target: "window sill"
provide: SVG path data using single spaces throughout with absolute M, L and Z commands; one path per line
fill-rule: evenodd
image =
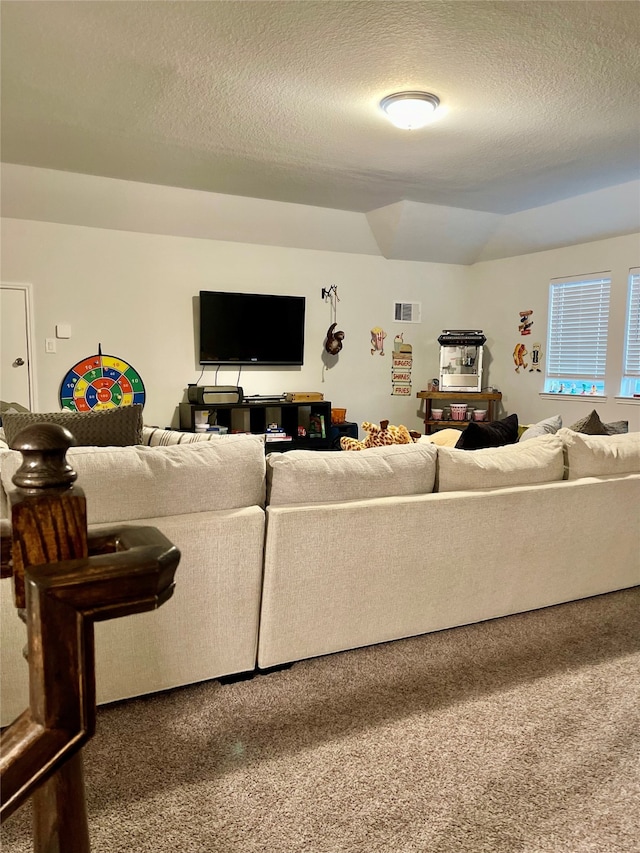
M 615 396 L 616 403 L 631 405 L 640 405 L 640 397 L 627 397 Z
M 601 401 L 606 401 L 609 397 L 605 395 L 577 394 L 554 393 L 546 392 L 540 392 L 539 397 L 546 399 L 559 399 L 566 400 L 583 401 L 587 402 L 596 400 Z M 630 399 L 628 398 L 619 398 L 622 399 Z

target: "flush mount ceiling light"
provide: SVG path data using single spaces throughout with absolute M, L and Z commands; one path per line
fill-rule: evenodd
M 432 118 L 434 113 L 440 102 L 438 97 L 429 93 L 417 91 L 398 92 L 381 99 L 380 106 L 387 115 L 389 119 L 396 127 L 404 129 L 415 129 L 425 126 Z

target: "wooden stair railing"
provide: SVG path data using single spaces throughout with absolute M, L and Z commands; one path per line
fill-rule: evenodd
M 17 489 L 10 494 L 11 524 L 2 523 L 1 576 L 13 576 L 15 604 L 27 627 L 27 656 L 29 671 L 29 707 L 3 732 L 0 742 L 1 817 L 3 821 L 32 796 L 34 849 L 38 853 L 90 853 L 81 748 L 95 731 L 96 714 L 93 623 L 154 609 L 171 597 L 180 553 L 156 528 L 124 526 L 87 533 L 86 501 L 82 490 L 73 485 L 77 475 L 65 459 L 66 450 L 75 442 L 68 430 L 53 424 L 37 424 L 22 430 L 12 445 L 23 454 L 23 463 L 12 479 Z

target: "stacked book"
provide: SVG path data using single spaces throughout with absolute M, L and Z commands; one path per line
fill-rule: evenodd
M 287 402 L 303 403 L 308 402 L 320 402 L 324 400 L 324 394 L 320 392 L 285 392 L 285 397 Z
M 278 428 L 268 428 L 266 432 L 265 437 L 267 443 L 272 442 L 278 442 L 291 441 L 293 437 L 285 433 L 284 429 Z
M 243 402 L 251 404 L 251 403 L 264 405 L 271 403 L 280 403 L 286 401 L 284 394 L 276 395 L 254 395 L 244 396 Z
M 310 438 L 326 438 L 326 431 L 325 416 L 322 414 L 311 414 L 309 422 L 309 430 L 308 434 Z

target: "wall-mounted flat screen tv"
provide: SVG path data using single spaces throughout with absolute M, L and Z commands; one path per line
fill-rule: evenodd
M 211 291 L 200 291 L 200 335 L 199 356 L 200 364 L 273 365 L 303 365 L 305 320 L 305 297 L 296 296 L 257 294 Z

